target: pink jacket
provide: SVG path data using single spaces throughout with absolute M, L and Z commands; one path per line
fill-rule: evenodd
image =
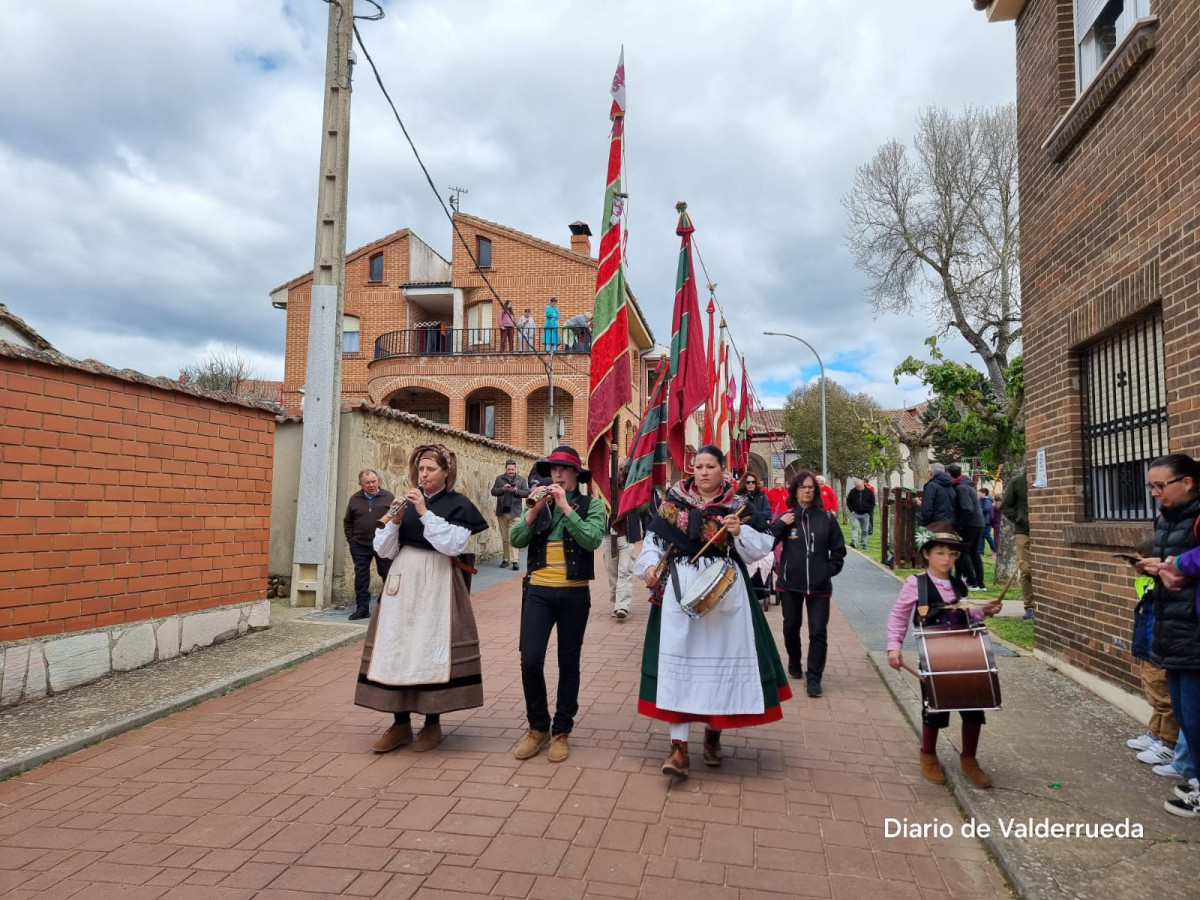
M 910 575 L 904 583 L 889 617 L 887 626 L 888 650 L 901 650 L 903 642 L 912 621 L 913 611 L 918 599 L 917 575 Z M 946 605 L 955 605 L 959 602 L 949 581 L 942 581 L 931 575 L 930 579 Z M 982 621 L 987 617 L 982 607 L 972 607 L 967 610 L 969 619 L 973 622 Z

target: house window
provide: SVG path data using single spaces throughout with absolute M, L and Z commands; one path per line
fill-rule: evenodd
M 1082 427 L 1086 518 L 1103 520 L 1152 519 L 1155 507 L 1145 484 L 1151 460 L 1168 452 L 1168 432 L 1161 311 L 1086 347 L 1080 352 L 1083 417 Z
M 1075 0 L 1075 39 L 1077 50 L 1077 92 L 1082 92 L 1092 81 L 1108 57 L 1131 29 L 1136 21 L 1151 14 L 1151 0 Z
M 360 326 L 358 317 L 347 315 L 343 315 L 342 343 L 342 353 L 358 353 L 360 350 Z
M 495 435 L 495 404 L 490 401 L 478 401 L 467 404 L 467 431 L 475 434 L 494 439 Z
M 369 262 L 369 282 L 383 282 L 383 254 L 380 252 L 370 257 Z
M 492 265 L 492 241 L 487 238 L 477 236 L 476 259 L 478 268 L 490 268 Z
M 492 301 L 485 301 L 470 306 L 467 310 L 467 345 L 478 347 L 492 344 Z

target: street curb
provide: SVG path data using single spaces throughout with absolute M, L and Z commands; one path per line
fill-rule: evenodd
M 999 840 L 994 832 L 985 838 L 978 838 L 984 845 L 1016 896 L 1022 900 L 1062 900 L 1062 894 L 1053 891 L 1047 892 L 1043 884 L 1035 882 L 1027 872 L 1036 867 L 1031 855 L 1024 859 L 1012 844 Z M 877 657 L 868 651 L 867 656 L 898 707 L 907 720 L 919 739 L 922 727 L 920 707 L 912 698 L 903 696 L 897 690 L 897 683 L 904 683 L 901 676 L 885 664 L 886 653 Z M 989 813 L 980 801 L 979 794 L 985 793 L 974 788 L 963 774 L 959 765 L 947 765 L 943 762 L 947 785 L 961 809 L 971 818 L 980 821 L 988 819 Z M 914 753 L 913 764 L 916 768 L 917 761 Z
M 147 724 L 156 720 L 263 679 L 292 665 L 359 641 L 365 636 L 357 628 L 354 632 L 325 640 L 252 669 L 232 674 L 197 689 L 180 694 L 134 714 L 106 722 L 95 727 L 78 731 L 75 735 L 23 755 L 0 762 L 0 782 L 59 758 Z

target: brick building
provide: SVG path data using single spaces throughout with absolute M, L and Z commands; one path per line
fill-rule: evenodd
M 1150 534 L 1154 508 L 1145 484 L 1149 459 L 1169 451 L 1200 452 L 1200 354 L 1195 341 L 1200 273 L 1200 152 L 1200 6 L 1193 0 L 999 0 L 975 3 L 994 20 L 1015 20 L 1021 209 L 1021 247 L 1028 468 L 1032 486 L 1039 458 L 1045 459 L 1045 486 L 1029 489 L 1039 652 L 1051 655 L 1081 680 L 1121 698 L 1109 685 L 1136 686 L 1127 649 L 1133 593 L 1129 568 L 1111 556 Z
M 586 437 L 589 353 L 570 330 L 559 327 L 556 341 L 546 333 L 544 311 L 551 297 L 557 298 L 561 325 L 574 315 L 592 313 L 598 261 L 591 254 L 590 231 L 583 222 L 572 223 L 569 248 L 481 219 L 458 212 L 454 223 L 472 252 L 452 233 L 453 252 L 448 262 L 408 229 L 396 232 L 346 254 L 342 398 L 348 405 L 364 401 L 410 413 L 537 453 L 562 441 L 582 448 Z M 299 413 L 304 385 L 312 272 L 291 280 L 270 293 L 273 304 L 287 313 L 283 402 L 288 412 Z M 622 415 L 620 452 L 626 455 L 642 409 L 649 369 L 657 362 L 652 333 L 630 293 L 630 336 L 634 370 L 634 399 Z M 510 342 L 499 326 L 500 308 L 492 289 L 520 315 L 529 308 L 536 323 L 531 347 L 516 333 Z M 552 360 L 554 417 L 550 418 L 551 364 Z

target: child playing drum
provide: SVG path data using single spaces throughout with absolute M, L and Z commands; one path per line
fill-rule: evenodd
M 958 604 L 968 596 L 967 585 L 950 574 L 954 563 L 965 546 L 950 522 L 934 522 L 927 529 L 918 529 L 917 541 L 926 565 L 925 575 L 911 575 L 904 583 L 888 620 L 888 664 L 895 669 L 902 668 L 901 648 L 910 625 L 965 625 L 982 621 L 986 616 L 998 613 L 1002 607 L 1000 599 L 964 610 Z M 960 714 L 962 721 L 961 767 L 968 779 L 978 788 L 990 788 L 992 779 L 979 767 L 976 756 L 981 729 L 986 720 L 983 710 L 962 710 Z M 932 712 L 927 707 L 923 710 L 920 761 L 923 777 L 935 784 L 945 784 L 946 778 L 935 751 L 939 731 L 949 725 L 949 712 Z M 926 684 L 922 680 L 922 698 L 926 698 Z

